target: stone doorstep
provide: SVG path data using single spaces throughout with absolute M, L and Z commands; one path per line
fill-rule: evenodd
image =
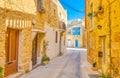
M 17 73 L 16 73 L 6 77 L 4 78 L 19 78 L 22 74 L 23 73 L 19 72 Z
M 85 67 L 85 71 L 87 75 L 87 78 L 99 78 L 99 72 L 98 71 L 94 71 L 91 69 L 92 67 L 90 64 L 89 65 Z

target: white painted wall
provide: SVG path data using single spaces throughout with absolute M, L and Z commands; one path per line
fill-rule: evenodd
M 46 23 L 45 28 L 46 33 L 45 40 L 49 42 L 48 45 L 48 46 L 46 54 L 52 59 L 58 55 L 59 53 L 59 30 L 56 28 L 54 28 L 50 26 L 47 24 Z M 56 36 L 56 31 L 58 31 L 58 38 L 57 43 L 55 42 Z
M 62 37 L 62 42 L 61 46 L 62 44 L 61 48 L 62 50 L 61 49 L 62 53 L 65 53 L 66 51 L 66 40 L 65 35 L 67 33 L 64 33 L 64 35 Z

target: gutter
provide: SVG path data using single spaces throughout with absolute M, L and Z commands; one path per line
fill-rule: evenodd
M 109 8 L 108 17 L 108 21 L 109 33 L 109 45 L 110 51 L 109 49 L 110 59 L 110 76 L 112 76 L 112 57 L 111 54 L 112 56 L 111 49 L 111 41 L 112 37 L 111 39 L 112 32 L 111 23 L 111 4 L 115 2 L 117 0 L 115 0 L 111 2 L 108 0 L 107 0 L 108 4 L 108 10 Z

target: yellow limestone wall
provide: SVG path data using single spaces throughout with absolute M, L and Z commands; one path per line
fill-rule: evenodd
M 58 14 L 57 5 L 51 0 L 43 0 L 43 5 L 45 9 L 45 13 L 41 13 L 36 10 L 36 6 L 37 0 L 0 0 L 0 66 L 4 68 L 5 68 L 6 53 L 5 46 L 5 39 L 6 35 L 7 27 L 17 29 L 21 30 L 20 31 L 20 35 L 19 48 L 18 63 L 18 71 L 22 72 L 23 73 L 27 72 L 27 71 L 31 70 L 31 66 L 32 46 L 32 38 L 31 34 L 32 34 L 31 30 L 32 28 L 36 28 L 41 30 L 45 30 L 44 29 L 45 24 L 47 24 L 53 29 L 58 31 Z M 32 22 L 33 20 L 35 24 L 33 27 Z M 43 34 L 40 37 L 44 38 Z M 39 46 L 42 46 L 42 43 L 40 43 L 41 45 Z
M 105 73 L 109 74 L 113 77 L 111 78 L 120 78 L 120 44 L 119 46 L 120 42 L 120 23 L 119 25 L 120 19 L 120 0 L 90 0 L 86 0 L 86 21 L 87 37 L 87 42 L 88 54 L 88 58 L 89 62 L 97 61 L 97 66 L 99 70 L 104 72 Z M 98 53 L 101 49 L 101 37 L 105 37 L 105 53 L 103 53 L 103 57 L 98 57 Z M 89 17 L 88 14 L 91 13 L 91 4 L 93 8 L 93 21 L 92 23 L 93 27 L 92 29 L 90 28 L 91 22 Z M 102 6 L 103 7 L 103 11 L 102 13 L 98 13 L 98 6 Z M 104 57 L 105 59 L 105 64 L 103 61 Z M 101 28 L 99 30 L 99 26 L 100 24 Z M 110 46 L 111 43 L 111 48 Z M 111 31 L 111 35 L 110 33 Z
M 6 52 L 5 46 L 6 38 L 5 40 L 6 35 L 7 27 L 15 29 L 19 29 L 20 30 L 19 39 L 19 46 L 18 63 L 18 72 L 22 72 L 23 73 L 27 71 L 31 70 L 31 64 L 32 48 L 32 41 L 31 34 L 32 34 L 31 30 L 33 26 L 32 25 L 32 21 L 34 20 L 36 24 L 35 27 L 40 29 L 44 29 L 44 25 L 42 25 L 43 24 L 41 20 L 42 20 L 43 19 L 39 20 L 42 15 L 37 13 L 36 8 L 36 4 L 34 0 L 15 0 L 17 1 L 13 0 L 0 0 L 0 66 L 4 68 L 5 68 Z M 40 20 L 41 21 L 41 25 L 40 23 Z

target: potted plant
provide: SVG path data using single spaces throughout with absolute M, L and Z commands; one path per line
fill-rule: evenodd
M 49 63 L 50 59 L 46 54 L 47 47 L 48 45 L 48 41 L 46 42 L 45 40 L 43 43 L 43 53 L 42 57 L 43 55 L 41 62 L 42 65 L 45 65 Z
M 93 15 L 93 13 L 88 13 L 89 18 L 92 19 Z
M 0 67 L 0 78 L 3 78 L 3 74 L 2 76 L 3 71 L 3 67 Z
M 97 71 L 97 62 L 95 62 L 97 61 L 93 62 L 92 66 L 92 70 Z
M 50 59 L 48 56 L 43 56 L 41 62 L 42 65 L 45 65 L 49 63 Z

